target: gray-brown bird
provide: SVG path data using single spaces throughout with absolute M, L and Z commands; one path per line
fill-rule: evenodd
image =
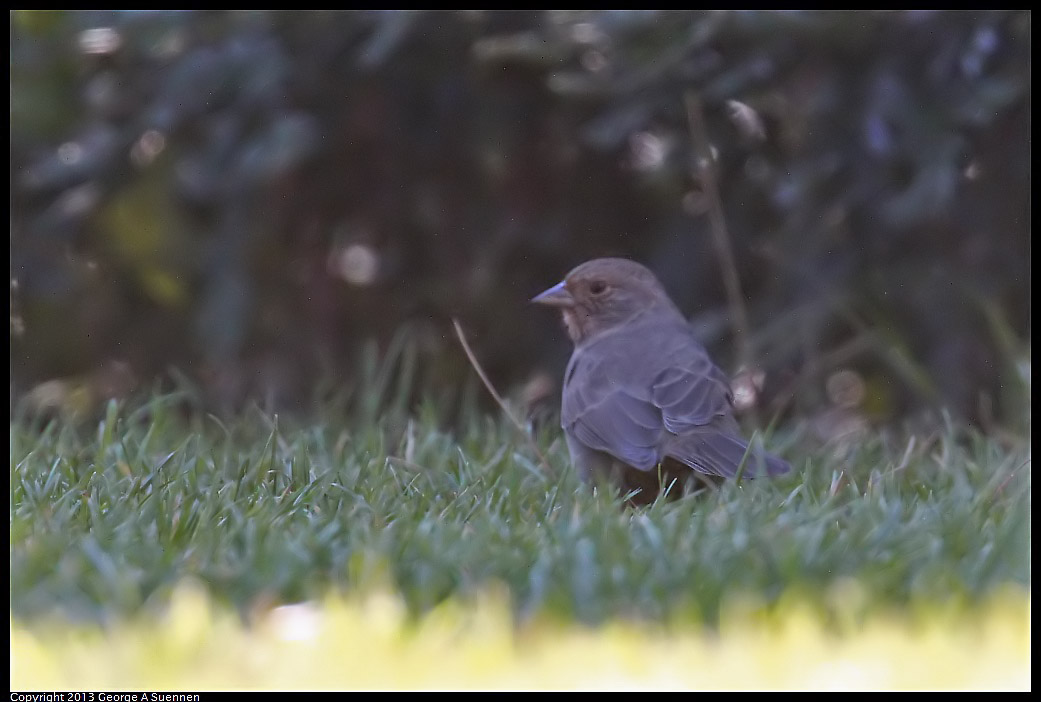
M 604 476 L 626 492 L 640 490 L 630 501 L 637 505 L 652 502 L 662 488 L 677 480 L 674 495 L 695 476 L 692 471 L 709 476 L 734 477 L 743 463 L 743 475 L 777 475 L 790 471 L 789 464 L 776 456 L 753 449 L 741 437 L 732 410 L 733 397 L 727 377 L 713 362 L 653 273 L 638 263 L 620 257 L 591 260 L 573 269 L 562 282 L 538 295 L 531 301 L 560 308 L 575 349 L 565 372 L 562 396 L 561 420 L 573 464 L 584 482 Z

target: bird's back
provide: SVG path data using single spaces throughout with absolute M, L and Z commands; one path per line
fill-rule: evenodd
M 732 410 L 732 397 L 727 377 L 711 360 L 679 313 L 673 317 L 639 320 L 577 348 L 566 371 L 562 405 L 562 425 L 572 438 L 589 450 L 609 455 L 639 471 L 650 472 L 676 461 L 703 474 L 733 477 L 744 462 L 749 476 L 764 471 L 771 475 L 788 471 L 787 463 L 762 452 L 754 452 L 746 462 L 747 442 L 740 438 Z
M 574 351 L 565 373 L 562 407 L 562 423 L 565 427 L 579 418 L 583 411 L 618 394 L 634 397 L 657 408 L 660 422 L 662 410 L 687 401 L 679 413 L 702 419 L 730 416 L 731 394 L 727 375 L 712 362 L 703 346 L 695 338 L 687 322 L 677 314 L 675 318 L 641 320 L 627 327 L 605 334 Z M 700 392 L 700 402 L 689 396 L 695 391 Z

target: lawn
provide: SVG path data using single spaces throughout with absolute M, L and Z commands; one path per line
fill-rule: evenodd
M 767 443 L 793 463 L 793 473 L 780 479 L 729 483 L 716 491 L 635 510 L 622 507 L 619 497 L 587 491 L 576 481 L 558 428 L 536 432 L 547 467 L 509 422 L 471 409 L 449 425 L 430 402 L 410 413 L 369 402 L 331 402 L 306 418 L 288 419 L 249 409 L 230 422 L 194 410 L 189 395 L 167 393 L 123 405 L 113 402 L 99 422 L 31 419 L 17 412 L 11 423 L 11 592 L 14 685 L 29 688 L 88 679 L 98 686 L 233 687 L 582 687 L 611 685 L 725 687 L 889 687 L 1026 686 L 1028 635 L 1030 440 L 994 439 L 948 424 L 930 434 L 876 431 L 851 441 L 822 444 L 798 427 L 776 432 Z M 337 649 L 381 658 L 341 677 L 306 672 L 334 660 Z M 617 677 L 569 668 L 558 675 L 553 652 L 604 661 Z M 267 668 L 263 660 L 296 660 L 284 650 L 287 640 L 323 641 L 322 655 L 301 653 L 298 666 Z M 390 602 L 391 625 L 372 614 L 372 602 Z M 402 665 L 439 654 L 435 669 Z M 841 660 L 868 662 L 876 663 L 841 674 Z M 285 622 L 301 620 L 306 634 L 284 634 Z M 609 663 L 617 658 L 636 668 L 636 678 Z M 186 664 L 205 650 L 210 665 Z M 957 652 L 964 642 L 973 653 L 962 661 Z M 725 667 L 723 652 L 744 665 Z

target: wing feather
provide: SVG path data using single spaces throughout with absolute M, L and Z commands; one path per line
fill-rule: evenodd
M 732 396 L 726 375 L 712 363 L 704 349 L 693 338 L 688 329 L 671 324 L 643 329 L 640 335 L 610 338 L 598 345 L 576 351 L 567 370 L 562 405 L 562 426 L 587 447 L 606 453 L 642 471 L 653 470 L 666 455 L 700 472 L 727 477 L 735 475 L 749 445 L 736 435 L 736 423 L 731 415 Z M 755 453 L 746 462 L 747 475 L 755 474 L 758 456 L 764 456 L 768 473 L 785 472 L 788 464 L 768 454 Z M 633 344 L 633 338 L 640 338 L 641 344 Z

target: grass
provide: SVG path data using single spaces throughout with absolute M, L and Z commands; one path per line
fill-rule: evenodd
M 173 396 L 159 396 L 133 409 L 113 404 L 94 432 L 53 421 L 41 430 L 19 420 L 11 425 L 11 518 L 12 612 L 22 618 L 59 610 L 72 617 L 102 618 L 130 614 L 163 598 L 180 579 L 191 576 L 207 584 L 214 597 L 239 609 L 316 598 L 328 592 L 389 585 L 401 593 L 412 613 L 420 614 L 452 595 L 469 596 L 498 581 L 508 586 L 518 616 L 545 610 L 592 624 L 618 615 L 667 621 L 681 615 L 714 624 L 725 594 L 751 593 L 769 603 L 793 587 L 814 593 L 849 578 L 864 587 L 866 608 L 934 599 L 975 599 L 1001 583 L 1028 584 L 1029 446 L 1007 449 L 983 437 L 949 429 L 930 440 L 871 437 L 845 448 L 845 455 L 800 455 L 795 438 L 783 450 L 797 468 L 789 478 L 726 485 L 718 492 L 634 511 L 580 488 L 557 430 L 541 438 L 554 473 L 542 470 L 526 445 L 505 422 L 476 416 L 459 436 L 443 432 L 429 406 L 414 419 L 363 424 L 329 415 L 320 422 L 292 427 L 253 411 L 229 425 L 210 418 L 183 419 Z
M 919 618 L 935 631 L 935 611 L 973 613 L 1006 592 L 1024 613 L 1029 576 L 1030 441 L 1002 443 L 949 425 L 929 437 L 876 433 L 849 444 L 813 447 L 797 428 L 769 441 L 796 469 L 781 479 L 726 484 L 720 491 L 631 511 L 617 498 L 584 490 L 572 473 L 558 428 L 539 432 L 538 441 L 552 468 L 545 471 L 527 443 L 508 422 L 466 411 L 457 431 L 447 432 L 433 402 L 409 416 L 398 408 L 376 405 L 363 387 L 358 400 L 328 402 L 314 420 L 289 422 L 254 409 L 229 422 L 191 410 L 184 394 L 156 395 L 126 406 L 113 402 L 96 426 L 15 416 L 11 423 L 11 629 L 38 660 L 75 660 L 75 645 L 49 635 L 56 621 L 91 632 L 100 624 L 122 645 L 149 639 L 127 623 L 161 617 L 184 580 L 201 588 L 207 611 L 235 612 L 241 625 L 255 629 L 280 606 L 304 602 L 357 602 L 384 592 L 401 604 L 404 620 L 418 625 L 445 607 L 476 607 L 489 592 L 503 593 L 495 615 L 516 629 L 574 624 L 659 628 L 663 636 L 727 629 L 728 612 L 742 610 L 770 618 L 800 602 L 822 633 L 847 634 L 895 617 L 913 629 Z M 381 371 L 372 380 L 394 395 Z M 324 611 L 342 613 L 354 606 L 331 604 Z M 222 629 L 229 642 L 247 636 Z M 429 677 L 414 685 L 444 685 Z

